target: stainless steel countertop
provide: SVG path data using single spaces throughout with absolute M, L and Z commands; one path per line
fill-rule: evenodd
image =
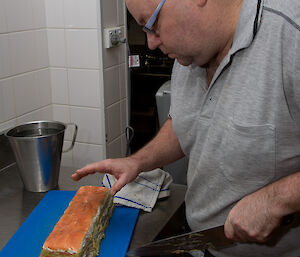
M 17 167 L 14 164 L 13 166 L 0 173 L 0 251 L 29 215 L 43 197 L 44 197 L 45 193 L 35 193 L 29 192 L 24 189 L 23 184 L 19 176 Z M 153 240 L 158 235 L 161 230 L 168 222 L 174 214 L 184 202 L 184 195 L 186 190 L 186 186 L 173 184 L 171 186 L 171 196 L 165 200 L 159 201 L 157 202 L 155 207 L 151 213 L 146 213 L 141 211 L 137 222 L 130 246 L 130 249 L 140 246 Z M 59 184 L 58 190 L 76 190 L 83 185 L 101 185 L 102 178 L 101 174 L 97 174 L 84 178 L 78 182 L 74 182 L 70 177 L 74 170 L 74 169 L 66 167 L 62 167 L 60 171 Z

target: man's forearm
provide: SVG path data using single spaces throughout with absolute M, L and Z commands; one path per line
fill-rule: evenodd
M 225 223 L 225 235 L 230 239 L 240 242 L 259 242 L 263 243 L 270 239 L 270 237 L 275 229 L 280 225 L 284 217 L 292 213 L 300 212 L 300 172 L 298 172 L 280 179 L 275 182 L 264 187 L 253 193 L 246 196 L 236 203 L 229 213 Z
M 183 157 L 184 155 L 181 148 L 177 137 L 173 129 L 172 124 L 172 120 L 168 119 L 162 127 L 156 136 L 146 145 L 136 153 L 129 157 L 135 160 L 138 164 L 140 171 L 146 171 L 151 170 L 155 168 L 163 166 L 179 159 Z
M 270 185 L 269 184 L 270 190 L 270 191 L 273 195 L 275 199 L 274 204 L 275 202 L 275 210 L 274 208 L 275 213 L 281 216 L 283 216 L 296 212 L 300 212 L 300 172 L 299 172 L 292 174 L 279 180 Z

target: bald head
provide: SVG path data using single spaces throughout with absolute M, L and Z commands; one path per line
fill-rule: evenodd
M 239 13 L 243 0 L 166 0 L 155 23 L 154 31 L 159 32 L 154 36 L 147 33 L 148 44 L 151 49 L 160 48 L 166 54 L 178 60 L 188 58 L 189 60 L 196 59 L 193 57 L 198 56 L 197 64 L 202 65 L 220 53 L 225 44 L 232 40 L 238 21 Z M 126 4 L 129 11 L 138 23 L 142 26 L 146 24 L 160 2 L 160 0 L 126 0 Z M 184 64 L 187 64 L 191 61 L 185 61 Z
M 159 3 L 161 1 L 157 0 L 126 0 L 126 5 L 129 11 L 133 16 L 136 20 L 138 24 L 143 25 L 146 23 L 146 19 L 150 17 L 155 9 L 155 8 Z

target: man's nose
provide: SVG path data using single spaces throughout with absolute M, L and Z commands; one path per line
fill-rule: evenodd
M 147 36 L 148 46 L 150 50 L 154 50 L 159 47 L 160 44 L 162 43 L 160 37 L 156 35 L 151 33 L 147 33 Z

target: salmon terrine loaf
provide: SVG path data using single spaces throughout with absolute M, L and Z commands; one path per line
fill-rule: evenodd
M 77 257 L 93 257 L 98 255 L 100 242 L 104 236 L 104 232 L 107 226 L 113 210 L 113 198 L 109 190 L 103 187 L 89 186 L 84 186 L 79 189 L 62 216 L 44 243 L 40 256 L 41 257 L 64 257 L 68 256 Z

